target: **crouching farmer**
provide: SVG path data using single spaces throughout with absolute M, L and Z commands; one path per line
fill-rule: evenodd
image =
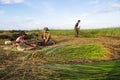
M 42 37 L 42 38 L 44 42 L 45 47 L 47 45 L 57 44 L 56 43 L 53 39 L 52 41 L 52 39 L 48 28 L 46 28 L 45 30 L 44 28 L 44 32 L 41 37 Z
M 26 35 L 26 34 L 23 30 L 19 35 L 19 36 L 13 44 L 16 46 L 19 51 L 21 51 L 32 50 L 36 48 L 36 46 L 32 45 L 32 44 L 24 40 L 24 39 Z

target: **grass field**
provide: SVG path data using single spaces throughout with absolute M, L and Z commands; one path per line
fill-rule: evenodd
M 90 34 L 93 35 L 101 34 L 104 35 L 116 35 L 116 36 L 120 35 L 120 27 L 116 28 L 108 28 L 98 29 L 94 29 L 82 30 L 80 31 L 81 35 L 84 35 L 89 36 Z M 56 34 L 59 35 L 57 34 L 66 35 L 74 35 L 74 31 L 72 30 L 52 30 L 51 32 L 52 34 Z
M 80 33 L 79 37 L 77 38 L 74 37 L 74 31 L 72 30 L 50 30 L 53 39 L 57 41 L 57 44 L 50 46 L 44 47 L 44 48 L 39 46 L 39 48 L 35 50 L 31 51 L 27 51 L 21 52 L 22 51 L 17 51 L 16 47 L 14 47 L 10 45 L 3 45 L 5 40 L 7 40 L 12 37 L 12 39 L 16 39 L 12 36 L 16 34 L 17 33 L 6 31 L 0 31 L 0 80 L 119 80 L 120 78 L 120 29 L 119 27 L 117 28 L 96 29 L 90 30 L 81 30 Z M 40 34 L 43 32 L 38 30 L 33 30 L 31 31 L 25 31 L 28 35 L 28 40 L 34 40 L 34 36 L 31 34 Z

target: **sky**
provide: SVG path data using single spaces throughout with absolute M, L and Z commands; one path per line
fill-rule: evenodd
M 116 27 L 120 27 L 120 0 L 0 0 L 0 30 L 27 30 L 38 29 L 42 29 L 45 27 L 47 27 L 51 29 L 73 29 L 75 24 L 79 19 L 81 20 L 80 27 L 82 29 L 94 29 L 99 28 Z

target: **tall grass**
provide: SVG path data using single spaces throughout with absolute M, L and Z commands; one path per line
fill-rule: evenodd
M 84 32 L 95 35 L 97 34 L 104 35 L 119 36 L 120 34 L 120 27 L 116 28 L 109 28 L 97 29 L 92 29 L 86 30 L 82 30 L 82 32 Z
M 51 34 L 62 35 L 74 35 L 74 30 L 51 30 L 51 32 L 50 30 Z
M 79 34 L 80 34 L 81 37 L 94 37 L 96 35 L 101 35 L 114 36 L 119 36 L 120 34 L 120 27 L 116 27 L 118 28 L 110 28 L 96 29 L 92 29 L 80 30 Z M 51 32 L 50 30 L 51 34 L 56 35 L 74 35 L 75 34 L 74 30 L 51 30 Z

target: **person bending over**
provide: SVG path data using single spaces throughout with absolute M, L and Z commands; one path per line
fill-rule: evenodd
M 76 23 L 74 28 L 75 32 L 75 37 L 78 37 L 79 33 L 79 28 L 80 30 L 79 23 L 80 25 L 80 20 L 78 20 L 77 23 Z

